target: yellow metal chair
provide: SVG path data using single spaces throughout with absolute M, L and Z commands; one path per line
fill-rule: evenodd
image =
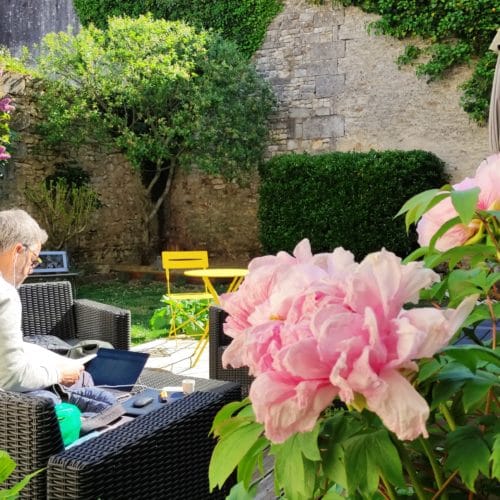
M 189 318 L 181 324 L 177 325 L 176 316 L 178 309 L 175 302 L 184 301 L 207 300 L 213 301 L 213 295 L 209 292 L 204 284 L 204 291 L 172 292 L 171 287 L 171 270 L 202 269 L 209 268 L 207 251 L 162 251 L 162 265 L 166 273 L 167 297 L 170 301 L 172 318 L 169 331 L 169 337 L 176 337 L 178 332 L 191 322 L 197 321 L 199 315 L 208 310 L 208 304 L 206 309 L 202 309 L 195 315 Z M 200 341 L 200 345 L 206 340 L 208 333 L 208 325 L 206 324 Z

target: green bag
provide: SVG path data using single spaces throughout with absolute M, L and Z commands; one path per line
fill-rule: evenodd
M 79 438 L 81 427 L 81 412 L 79 408 L 72 404 L 63 402 L 55 405 L 55 411 L 59 424 L 64 446 L 67 446 L 75 441 Z

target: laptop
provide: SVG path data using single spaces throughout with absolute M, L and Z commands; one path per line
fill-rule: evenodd
M 99 348 L 96 355 L 85 363 L 85 369 L 92 377 L 96 386 L 105 386 L 110 389 L 115 389 L 126 392 L 131 391 L 143 370 L 149 355 L 148 353 L 106 348 Z

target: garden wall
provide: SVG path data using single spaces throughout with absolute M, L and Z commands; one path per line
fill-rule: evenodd
M 416 77 L 413 68 L 398 70 L 395 61 L 406 43 L 387 37 L 367 34 L 366 25 L 376 17 L 355 8 L 332 7 L 330 1 L 319 7 L 303 0 L 286 0 L 284 9 L 271 24 L 264 42 L 254 59 L 258 69 L 273 87 L 280 104 L 272 125 L 272 139 L 268 149 L 268 156 L 287 152 L 366 151 L 373 149 L 421 149 L 433 152 L 446 162 L 454 182 L 472 173 L 488 151 L 487 130 L 474 124 L 460 107 L 458 86 L 468 78 L 470 71 L 466 66 L 454 71 L 446 79 L 429 84 Z M 159 238 L 168 242 L 168 248 L 208 248 L 212 261 L 242 263 L 260 252 L 256 214 L 257 206 L 258 178 L 249 186 L 241 189 L 233 183 L 197 173 L 189 174 L 178 172 L 172 190 L 171 200 L 165 210 L 166 233 Z M 148 252 L 144 221 L 147 203 L 140 180 L 122 156 L 89 149 L 78 161 L 89 173 L 103 200 L 91 238 L 83 241 L 91 261 L 103 263 L 140 263 Z M 13 88 L 18 108 L 14 118 L 21 131 L 21 140 L 12 165 L 0 183 L 1 206 L 24 205 L 21 189 L 27 178 L 30 182 L 45 177 L 58 160 L 76 157 L 73 152 L 43 154 L 35 152 L 39 139 L 33 132 L 33 121 L 37 118 L 28 97 L 22 97 L 26 83 L 22 78 Z
M 328 0 L 322 7 L 303 0 L 286 0 L 284 9 L 270 25 L 264 43 L 254 57 L 257 68 L 271 84 L 278 99 L 278 110 L 272 124 L 272 138 L 268 150 L 268 156 L 289 152 L 363 151 L 393 149 L 409 150 L 420 149 L 433 152 L 445 162 L 454 182 L 472 173 L 488 151 L 487 128 L 475 125 L 461 108 L 459 102 L 461 92 L 457 87 L 471 75 L 467 66 L 453 71 L 445 79 L 428 84 L 423 78 L 417 78 L 412 67 L 397 68 L 395 59 L 403 50 L 405 42 L 388 37 L 368 34 L 366 27 L 376 16 L 367 14 L 356 8 L 333 7 Z M 191 247 L 208 246 L 215 254 L 247 256 L 259 250 L 256 211 L 257 203 L 257 184 L 238 193 L 233 185 L 198 175 L 187 177 L 183 174 L 174 187 L 170 208 L 170 237 L 172 242 L 188 242 Z M 224 228 L 219 237 L 218 227 Z
M 148 249 L 146 225 L 146 214 L 150 206 L 139 176 L 120 153 L 100 151 L 98 145 L 93 145 L 78 152 L 63 148 L 59 151 L 47 151 L 44 147 L 40 147 L 40 138 L 35 131 L 38 113 L 33 103 L 33 96 L 41 91 L 39 83 L 26 76 L 5 73 L 0 79 L 0 95 L 9 94 L 15 99 L 16 109 L 12 116 L 11 128 L 19 134 L 15 145 L 13 157 L 6 168 L 0 181 L 0 208 L 20 207 L 30 210 L 24 194 L 24 186 L 42 181 L 53 172 L 55 164 L 74 161 L 89 174 L 92 186 L 98 192 L 102 206 L 95 213 L 89 232 L 79 240 L 82 252 L 80 256 L 74 255 L 80 267 L 86 266 L 106 271 L 110 265 L 121 262 L 130 263 L 140 263 Z
M 361 151 L 391 149 L 421 149 L 431 151 L 448 164 L 450 173 L 455 180 L 472 173 L 488 151 L 487 128 L 475 125 L 461 108 L 459 102 L 461 92 L 457 87 L 470 77 L 470 68 L 464 67 L 453 71 L 445 79 L 427 84 L 424 78 L 417 78 L 413 67 L 397 68 L 395 61 L 407 43 L 391 37 L 367 34 L 367 24 L 378 18 L 354 7 L 346 8 L 334 6 L 328 1 L 320 7 L 304 0 L 286 0 L 286 6 L 269 27 L 265 41 L 255 56 L 256 68 L 271 82 L 279 101 L 279 110 L 273 124 L 273 138 L 269 150 L 271 154 L 294 151 Z

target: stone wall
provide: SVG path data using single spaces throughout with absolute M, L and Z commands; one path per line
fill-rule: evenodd
M 367 34 L 367 24 L 377 18 L 356 8 L 332 7 L 330 2 L 317 6 L 303 0 L 287 0 L 284 9 L 269 27 L 265 41 L 253 58 L 258 70 L 272 85 L 278 100 L 278 110 L 272 124 L 272 135 L 268 156 L 290 152 L 362 151 L 392 149 L 421 149 L 433 152 L 445 162 L 453 179 L 457 181 L 472 173 L 488 151 L 487 129 L 476 126 L 459 106 L 460 92 L 458 86 L 468 78 L 470 70 L 464 67 L 454 71 L 445 79 L 428 84 L 424 79 L 417 78 L 413 68 L 398 69 L 394 61 L 406 44 L 389 37 Z M 258 179 L 248 188 L 240 191 L 232 184 L 198 174 L 189 176 L 181 173 L 174 184 L 169 212 L 169 245 L 180 248 L 208 248 L 212 255 L 241 262 L 259 252 L 257 212 Z
M 362 151 L 392 149 L 420 149 L 432 151 L 445 161 L 455 182 L 471 174 L 486 155 L 488 147 L 487 130 L 474 124 L 459 106 L 460 91 L 457 87 L 469 77 L 470 69 L 466 67 L 455 70 L 447 78 L 429 84 L 415 76 L 413 68 L 398 69 L 394 61 L 404 48 L 405 42 L 386 37 L 367 34 L 367 24 L 377 18 L 356 8 L 332 7 L 330 1 L 319 7 L 304 0 L 286 0 L 284 9 L 271 24 L 261 49 L 255 54 L 254 61 L 261 74 L 269 80 L 278 98 L 279 107 L 272 124 L 272 136 L 268 151 L 268 156 L 290 152 Z M 258 177 L 248 187 L 240 188 L 233 183 L 198 173 L 189 174 L 178 172 L 172 187 L 171 199 L 164 212 L 166 234 L 159 235 L 166 249 L 207 248 L 213 262 L 242 264 L 259 253 L 257 210 L 258 202 Z M 137 263 L 150 249 L 145 247 L 145 197 L 138 177 L 119 154 L 109 156 L 90 150 L 82 161 L 106 200 L 90 242 L 85 242 L 94 261 Z M 49 171 L 56 158 L 35 157 L 31 161 L 22 149 L 13 170 L 19 173 L 28 168 L 24 163 L 35 162 L 33 177 L 40 178 Z M 2 182 L 6 186 L 12 179 Z
M 47 33 L 65 31 L 71 29 L 73 33 L 77 32 L 80 26 L 78 18 L 74 9 L 72 0 L 1 0 L 0 5 L 0 44 L 9 48 L 12 55 L 20 56 L 23 46 L 33 48 L 34 44 L 38 44 Z
M 16 110 L 12 117 L 11 127 L 19 134 L 12 159 L 9 163 L 0 182 L 0 208 L 20 207 L 26 209 L 36 215 L 26 199 L 24 193 L 25 186 L 40 182 L 53 172 L 56 164 L 74 161 L 89 174 L 92 187 L 97 191 L 102 205 L 94 215 L 88 232 L 80 237 L 77 245 L 71 246 L 81 251 L 74 253 L 77 266 L 106 271 L 115 263 L 139 263 L 149 256 L 148 234 L 145 221 L 150 205 L 138 174 L 121 154 L 114 152 L 104 152 L 95 145 L 75 151 L 62 148 L 58 151 L 51 151 L 40 145 L 40 138 L 34 130 L 39 117 L 33 102 L 33 95 L 40 91 L 40 84 L 26 76 L 5 73 L 0 79 L 0 95 L 9 94 L 15 99 Z
M 211 263 L 221 265 L 246 265 L 251 258 L 261 254 L 258 234 L 257 215 L 258 178 L 256 174 L 245 187 L 240 187 L 236 183 L 198 172 L 189 173 L 178 170 L 172 185 L 171 200 L 166 215 L 168 222 L 167 248 L 183 250 L 190 249 L 207 249 Z
M 473 124 L 459 105 L 460 93 L 458 86 L 470 76 L 470 69 L 465 67 L 455 70 L 443 80 L 428 84 L 424 79 L 416 77 L 412 67 L 397 68 L 395 61 L 407 42 L 388 37 L 368 34 L 366 25 L 378 17 L 363 12 L 357 8 L 332 7 L 330 1 L 321 6 L 312 5 L 304 0 L 287 0 L 285 8 L 272 22 L 262 47 L 255 55 L 256 68 L 271 82 L 279 101 L 279 109 L 273 125 L 273 138 L 269 150 L 271 154 L 287 152 L 360 151 L 392 149 L 420 149 L 432 151 L 447 163 L 450 172 L 455 180 L 472 173 L 488 151 L 487 129 Z

